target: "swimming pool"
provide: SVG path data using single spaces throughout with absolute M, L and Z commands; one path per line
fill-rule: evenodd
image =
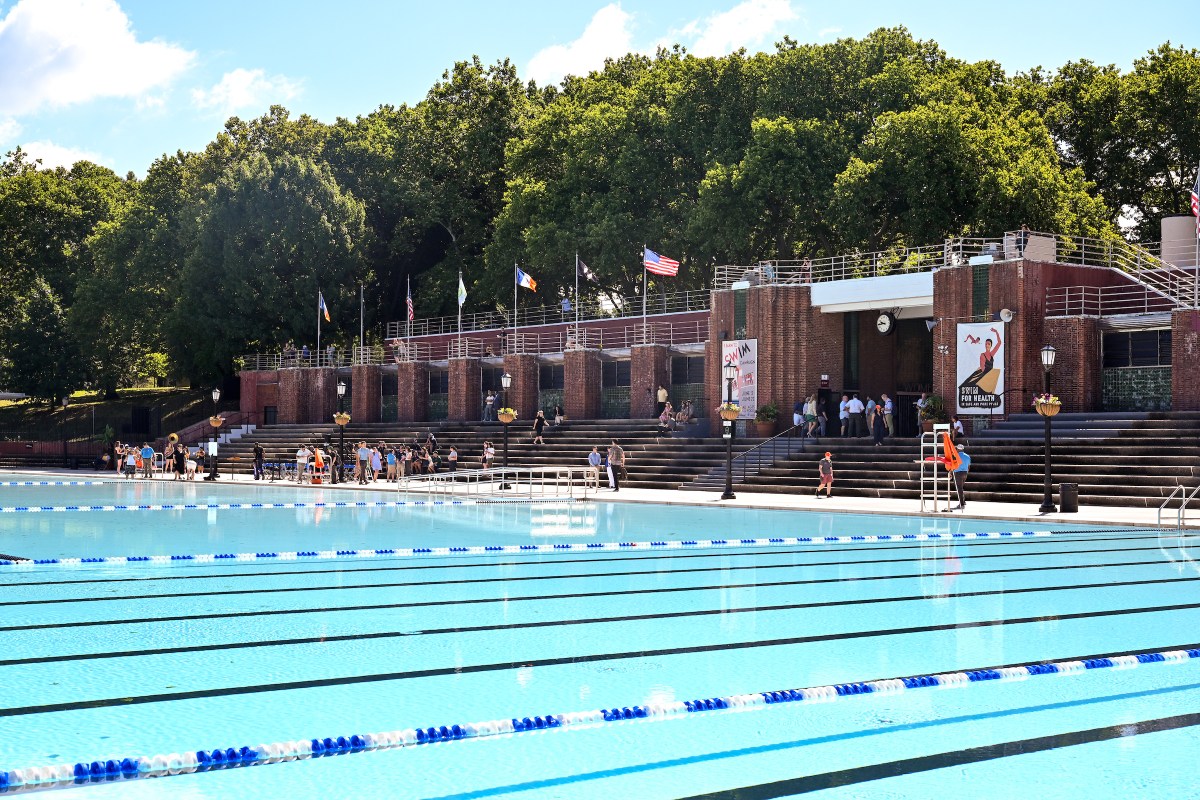
M 381 732 L 641 707 L 652 716 L 531 731 L 149 780 L 102 781 L 66 790 L 68 796 L 259 798 L 337 796 L 486 797 L 784 797 L 820 790 L 820 797 L 1010 797 L 1032 791 L 1043 797 L 1170 791 L 1192 785 L 1179 759 L 1195 748 L 1200 659 L 995 680 L 730 709 L 657 714 L 676 702 L 1195 646 L 1200 578 L 1187 560 L 1189 541 L 1145 531 L 1080 532 L 1036 538 L 951 538 L 955 534 L 1003 528 L 1002 522 L 721 510 L 609 503 L 11 512 L 0 514 L 0 552 L 28 558 L 336 550 L 689 540 L 699 537 L 921 535 L 939 538 L 626 551 L 599 549 L 576 551 L 6 567 L 0 640 L 0 770 Z M 216 505 L 251 502 L 379 502 L 380 496 L 263 487 L 118 485 L 0 488 L 0 506 Z

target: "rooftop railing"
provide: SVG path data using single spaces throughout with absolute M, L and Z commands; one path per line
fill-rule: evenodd
M 1102 287 L 1087 286 L 1053 287 L 1046 290 L 1046 317 L 1088 316 L 1104 317 L 1128 314 L 1140 314 L 1170 312 L 1176 307 L 1174 303 L 1157 292 L 1144 285 Z
M 641 295 L 615 297 L 602 301 L 586 300 L 580 306 L 579 315 L 580 322 L 640 316 L 643 308 Z M 663 314 L 705 310 L 709 308 L 710 297 L 708 289 L 657 294 L 647 297 L 646 310 L 649 314 Z M 411 324 L 403 321 L 388 322 L 385 328 L 386 338 L 391 339 L 437 335 L 452 335 L 460 332 L 457 315 L 412 320 Z M 517 328 L 551 324 L 574 323 L 576 319 L 576 310 L 564 311 L 560 305 L 517 308 Z M 462 315 L 461 333 L 513 328 L 513 320 L 510 312 L 489 311 Z

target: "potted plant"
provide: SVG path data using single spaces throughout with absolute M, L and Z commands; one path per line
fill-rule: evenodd
M 1057 415 L 1061 410 L 1061 401 L 1059 397 L 1051 394 L 1039 394 L 1034 396 L 1032 404 L 1036 412 L 1043 417 L 1051 417 Z
M 517 417 L 515 410 L 508 407 L 498 409 L 497 416 L 498 420 L 503 424 L 511 424 Z
M 925 408 L 920 412 L 920 424 L 923 432 L 932 432 L 934 424 L 949 424 L 949 418 L 943 398 L 937 395 L 931 395 L 927 399 Z
M 740 415 L 740 405 L 730 402 L 726 402 L 717 407 L 718 414 L 722 420 L 734 422 Z
M 778 407 L 772 402 L 757 409 L 755 418 L 752 425 L 753 435 L 757 437 L 768 438 L 774 435 L 776 424 L 778 417 Z
M 335 423 L 340 426 L 346 426 L 351 420 L 351 416 L 349 413 L 341 412 L 336 412 L 333 416 Z

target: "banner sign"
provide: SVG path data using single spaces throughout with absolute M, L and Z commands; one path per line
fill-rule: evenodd
M 986 323 L 958 323 L 957 328 L 957 368 L 956 373 L 957 393 L 956 414 L 1004 413 L 1005 322 Z
M 726 363 L 732 362 L 739 370 L 733 388 L 733 398 L 740 408 L 739 419 L 754 420 L 758 409 L 757 393 L 757 339 L 722 341 L 721 371 Z M 722 372 L 720 372 L 719 402 L 725 402 L 728 390 Z

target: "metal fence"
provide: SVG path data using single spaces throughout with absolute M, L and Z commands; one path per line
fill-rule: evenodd
M 460 328 L 458 316 L 446 316 L 386 323 L 385 332 L 386 338 L 393 339 L 434 335 L 449 335 L 468 332 L 514 328 L 514 321 L 511 312 L 488 311 L 462 315 Z M 585 301 L 580 304 L 578 319 L 582 322 L 638 316 L 644 311 L 641 295 L 633 295 Z M 661 314 L 708 310 L 711 294 L 706 290 L 654 294 L 647 297 L 645 305 L 647 313 Z M 564 311 L 560 305 L 518 308 L 516 328 L 540 325 L 570 323 L 576 320 L 576 310 Z
M 1101 287 L 1087 286 L 1051 287 L 1046 290 L 1046 317 L 1086 316 L 1103 317 L 1127 314 L 1142 314 L 1172 311 L 1177 306 L 1172 300 L 1144 285 Z

